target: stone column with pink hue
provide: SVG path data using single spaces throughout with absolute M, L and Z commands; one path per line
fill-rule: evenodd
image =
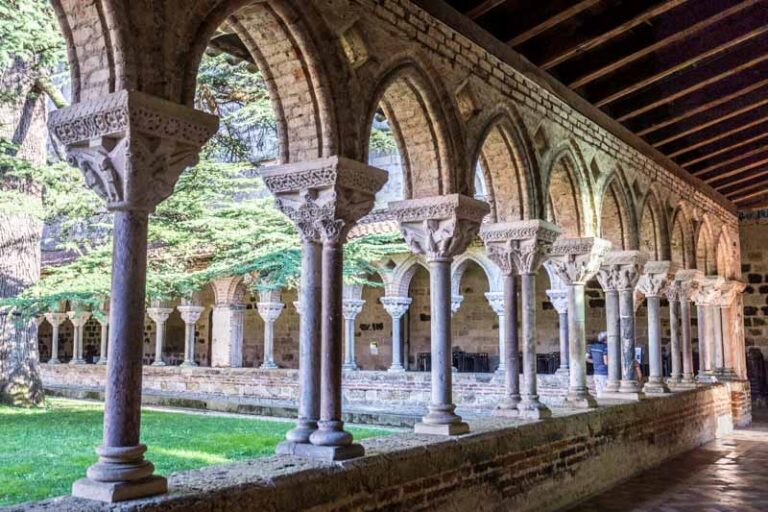
M 592 408 L 597 406 L 596 400 L 590 393 L 587 385 L 586 362 L 585 289 L 585 284 L 599 271 L 604 255 L 612 248 L 609 241 L 593 237 L 584 238 L 559 238 L 553 245 L 550 257 L 545 264 L 550 266 L 550 272 L 556 273 L 567 287 L 568 303 L 569 351 L 569 389 L 565 401 L 567 405 L 577 408 Z
M 243 296 L 245 292 L 242 276 L 225 276 L 214 280 L 211 284 L 214 292 L 214 303 L 211 316 L 211 367 L 227 367 L 238 368 L 243 366 L 243 351 L 244 311 Z
M 698 286 L 694 297 L 697 307 L 697 314 L 700 368 L 697 380 L 702 383 L 712 383 L 717 381 L 716 369 L 717 365 L 716 341 L 715 332 L 716 326 L 713 314 L 717 306 L 720 295 L 719 287 L 724 283 L 724 279 L 716 276 L 703 276 L 697 282 Z
M 406 242 L 414 253 L 425 255 L 429 268 L 430 278 L 431 326 L 431 401 L 428 407 L 428 412 L 414 428 L 417 433 L 444 435 L 457 435 L 469 432 L 469 426 L 455 412 L 452 396 L 451 312 L 452 308 L 451 279 L 451 264 L 454 257 L 462 253 L 477 234 L 482 221 L 489 211 L 489 206 L 485 203 L 463 195 L 454 194 L 442 196 L 421 198 L 390 203 L 390 210 L 399 223 Z
M 736 280 L 726 280 L 720 287 L 720 299 L 718 303 L 720 318 L 722 346 L 722 366 L 720 370 L 719 379 L 728 381 L 739 380 L 740 377 L 737 372 L 738 354 L 744 349 L 743 340 L 739 340 L 738 331 L 734 323 L 743 321 L 734 311 L 746 286 L 743 282 Z
M 674 389 L 688 389 L 696 386 L 694 371 L 691 325 L 691 302 L 695 294 L 698 287 L 698 281 L 702 276 L 700 271 L 689 269 L 685 269 L 677 272 L 675 276 L 675 282 L 678 289 L 678 295 L 680 314 L 680 330 L 682 365 L 682 375 L 679 383 L 674 385 Z
M 535 328 L 535 278 L 543 262 L 549 255 L 553 243 L 560 233 L 560 229 L 555 225 L 539 220 L 528 220 L 515 222 L 484 225 L 479 233 L 485 244 L 488 257 L 501 269 L 503 276 L 519 275 L 521 283 L 521 302 L 524 388 L 516 408 L 522 418 L 539 419 L 552 416 L 550 410 L 540 402 L 537 392 L 537 356 Z M 505 315 L 513 316 L 511 309 L 514 305 L 513 300 L 506 300 L 508 295 L 505 278 Z M 516 364 L 510 364 L 510 374 L 506 380 L 510 383 L 519 377 L 516 372 Z M 497 411 L 503 413 L 507 412 L 502 401 Z M 515 347 L 509 346 L 512 355 L 517 358 Z M 506 326 L 514 330 L 516 326 Z M 509 396 L 509 388 L 504 394 Z
M 142 371 L 148 224 L 149 215 L 161 201 L 170 196 L 181 171 L 196 163 L 199 150 L 218 128 L 217 118 L 178 104 L 133 90 L 120 90 L 89 101 L 82 101 L 52 113 L 49 122 L 52 134 L 66 147 L 68 161 L 84 173 L 86 184 L 104 200 L 114 219 L 109 344 L 105 399 L 103 444 L 97 448 L 99 462 L 88 469 L 87 477 L 73 484 L 73 496 L 112 502 L 164 493 L 167 489 L 166 479 L 154 475 L 154 466 L 143 457 L 146 447 L 140 442 Z
M 306 292 L 320 289 L 319 326 L 321 349 L 320 380 L 320 417 L 316 429 L 309 435 L 309 444 L 292 440 L 281 444 L 277 451 L 326 460 L 342 460 L 361 456 L 365 453 L 362 446 L 353 442 L 353 436 L 345 430 L 341 419 L 342 339 L 343 247 L 350 229 L 373 208 L 375 197 L 388 178 L 387 172 L 340 156 L 273 167 L 261 172 L 267 187 L 275 197 L 277 207 L 292 220 L 305 243 L 321 244 L 319 282 L 317 266 L 305 269 L 311 276 L 311 282 L 302 280 L 301 287 L 302 321 L 317 313 L 318 304 L 314 295 L 306 296 Z M 317 254 L 313 250 L 310 254 L 315 266 Z M 303 387 L 313 383 L 302 382 Z M 304 245 L 305 256 L 309 248 Z

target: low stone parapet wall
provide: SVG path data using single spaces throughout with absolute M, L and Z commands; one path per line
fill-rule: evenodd
M 203 394 L 207 393 L 267 401 L 295 401 L 298 394 L 299 375 L 297 370 L 268 370 L 249 368 L 207 368 L 153 367 L 144 367 L 143 387 L 145 391 L 172 392 Z M 414 372 L 396 373 L 365 371 L 345 371 L 343 377 L 343 401 L 347 404 L 364 404 L 390 405 L 404 408 L 422 406 L 429 402 L 431 385 L 429 372 Z M 502 396 L 504 387 L 503 376 L 489 373 L 453 373 L 453 391 L 454 401 L 458 406 L 488 408 L 496 405 Z M 104 388 L 106 367 L 98 365 L 52 365 L 42 364 L 41 371 L 44 384 L 50 387 L 82 386 L 96 388 Z M 540 398 L 549 405 L 560 405 L 567 390 L 567 376 L 539 374 L 538 379 Z
M 310 461 L 287 456 L 274 456 L 247 462 L 174 474 L 169 477 L 171 492 L 166 496 L 114 505 L 108 505 L 71 498 L 61 498 L 11 509 L 32 512 L 134 511 L 151 512 L 253 511 L 270 510 L 276 512 L 300 510 L 329 511 L 355 510 L 384 511 L 443 510 L 476 512 L 497 510 L 540 511 L 557 510 L 610 487 L 669 458 L 703 444 L 732 429 L 731 392 L 727 386 L 713 385 L 664 397 L 606 407 L 570 415 L 560 415 L 544 421 L 522 423 L 500 419 L 484 419 L 471 422 L 473 433 L 453 439 L 405 433 L 363 441 L 367 457 L 339 463 Z

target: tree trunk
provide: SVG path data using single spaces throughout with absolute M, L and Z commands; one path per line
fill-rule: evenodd
M 39 404 L 43 398 L 43 389 L 38 370 L 37 325 L 34 319 L 11 307 L 0 308 L 0 401 L 21 405 Z M 16 211 L 4 211 L 0 203 L 0 298 L 16 297 L 40 278 L 42 221 L 34 216 Z M 18 102 L 0 103 L 0 137 L 10 140 L 15 138 L 20 147 L 17 156 L 25 159 L 36 165 L 44 165 L 46 158 L 46 119 L 45 106 L 38 93 L 32 89 L 34 82 L 28 77 L 23 63 L 18 63 L 12 70 L 5 72 L 0 80 L 0 89 L 17 91 Z M 37 186 L 8 177 L 4 170 L 0 168 L 0 190 L 11 190 L 28 195 L 31 201 L 40 201 L 40 190 Z

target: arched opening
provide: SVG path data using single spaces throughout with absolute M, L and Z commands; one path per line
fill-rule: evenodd
M 380 109 L 373 115 L 368 144 L 368 165 L 387 171 L 389 177 L 382 189 L 376 195 L 374 210 L 385 209 L 389 202 L 404 199 L 404 175 L 401 157 L 392 127 L 384 111 Z
M 704 221 L 700 226 L 696 246 L 696 268 L 701 271 L 706 275 L 717 275 L 717 270 L 715 255 L 714 246 L 710 229 L 708 222 Z
M 417 265 L 409 282 L 407 295 L 413 300 L 407 313 L 406 328 L 404 335 L 404 345 L 403 350 L 406 370 L 426 371 L 430 368 L 431 328 L 430 281 L 429 272 L 422 265 Z
M 367 277 L 370 284 L 375 282 L 376 286 L 362 286 L 362 298 L 365 302 L 355 321 L 355 353 L 357 366 L 363 370 L 370 370 L 385 371 L 390 367 L 392 360 L 391 330 L 387 329 L 388 321 L 392 319 L 383 310 L 380 303 L 380 299 L 385 296 L 384 286 L 378 286 L 382 281 L 378 273 Z
M 683 209 L 679 208 L 675 214 L 670 233 L 670 249 L 671 261 L 680 268 L 692 268 L 694 264 L 692 256 L 693 251 L 692 245 L 691 224 Z
M 620 183 L 614 178 L 604 193 L 601 211 L 601 237 L 611 242 L 613 250 L 629 250 L 632 246 L 630 233 L 632 229 L 624 196 L 620 188 Z
M 584 217 L 581 205 L 581 193 L 576 174 L 575 163 L 571 157 L 566 154 L 556 159 L 550 172 L 548 195 L 548 211 L 547 220 L 559 226 L 562 230 L 561 236 L 571 238 L 584 236 Z
M 462 264 L 464 268 L 457 280 L 457 288 L 454 293 L 463 298 L 457 312 L 453 316 L 452 326 L 454 365 L 460 372 L 491 372 L 498 366 L 498 331 L 499 325 L 498 318 L 489 305 L 485 295 L 490 289 L 489 279 L 483 268 L 475 260 L 467 259 Z
M 660 211 L 654 195 L 649 194 L 646 198 L 640 218 L 640 227 L 639 231 L 640 237 L 640 249 L 647 252 L 651 260 L 658 260 L 662 259 L 662 255 L 660 235 Z

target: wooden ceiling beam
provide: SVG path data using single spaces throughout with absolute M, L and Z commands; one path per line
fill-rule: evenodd
M 736 202 L 750 198 L 760 194 L 768 192 L 768 176 L 765 176 L 756 183 L 748 187 L 746 187 L 737 191 L 726 194 L 726 197 Z M 755 192 L 754 189 L 762 189 Z
M 474 20 L 480 17 L 506 2 L 508 0 L 484 0 L 483 2 L 466 12 L 465 15 L 471 19 Z
M 592 72 L 585 75 L 569 84 L 569 88 L 576 89 L 582 87 L 643 57 L 670 45 L 679 42 L 719 23 L 723 20 L 741 11 L 758 3 L 763 0 L 746 0 L 730 8 L 720 12 L 658 41 L 648 46 L 644 47 Z
M 622 122 L 635 117 L 649 111 L 706 87 L 731 76 L 742 72 L 763 62 L 768 61 L 768 52 L 733 68 L 727 70 L 717 75 L 701 81 L 680 91 L 665 96 L 661 99 L 636 109 L 617 118 L 617 121 Z
M 768 189 L 758 192 L 752 194 L 748 197 L 741 198 L 732 201 L 737 204 L 746 202 L 747 200 L 765 196 L 768 196 Z M 766 200 L 762 201 L 756 201 L 752 200 L 754 201 L 750 201 L 745 205 L 741 205 L 744 207 L 750 207 L 752 208 L 762 204 Z
M 701 105 L 673 117 L 657 123 L 646 128 L 636 132 L 637 135 L 642 136 L 652 133 L 658 130 L 684 120 L 698 114 L 702 113 L 745 95 L 762 87 L 768 85 L 768 78 L 743 88 L 730 94 Z
M 600 108 L 646 87 L 676 73 L 695 66 L 705 60 L 727 51 L 745 42 L 747 42 L 768 32 L 768 26 L 762 26 L 736 38 L 690 58 L 673 66 L 666 68 L 651 76 L 641 80 L 619 90 L 600 100 L 594 103 Z
M 725 173 L 720 174 L 716 176 L 703 180 L 708 184 L 737 175 L 749 170 L 759 167 L 763 165 L 768 164 L 768 158 L 766 158 L 749 164 L 736 169 L 731 170 Z M 739 182 L 734 182 L 727 184 L 729 185 L 734 184 Z
M 756 109 L 768 104 L 768 96 L 760 101 L 746 106 L 706 122 L 699 124 L 694 127 L 675 134 L 659 141 L 653 143 L 652 145 L 657 148 L 664 145 L 684 137 L 716 125 L 720 123 Z
M 575 16 L 587 9 L 599 3 L 602 0 L 582 0 L 569 8 L 551 17 L 539 24 L 534 26 L 506 42 L 507 44 L 514 47 L 537 36 L 538 35 Z
M 699 162 L 707 160 L 713 157 L 752 143 L 768 137 L 768 132 L 752 137 L 734 144 L 717 150 L 681 164 L 681 167 L 686 168 Z
M 762 176 L 768 175 L 768 169 L 758 172 L 746 177 L 741 178 L 719 185 L 712 187 L 721 191 L 729 189 L 742 183 L 753 180 Z M 734 193 L 737 192 L 735 189 Z
M 545 70 L 550 69 L 572 58 L 595 48 L 637 26 L 642 24 L 649 20 L 685 3 L 688 0 L 666 0 L 660 4 L 651 8 L 628 21 L 600 35 L 587 40 L 569 49 L 554 56 L 539 66 Z
M 768 147 L 759 147 L 746 153 L 740 154 L 734 157 L 691 173 L 691 174 L 695 176 L 699 176 L 728 165 L 750 157 L 768 151 Z
M 768 121 L 768 114 L 751 122 L 743 125 L 733 130 L 727 132 L 721 133 L 709 138 L 691 145 L 687 146 L 667 155 L 672 158 L 709 144 L 758 125 L 761 123 Z

